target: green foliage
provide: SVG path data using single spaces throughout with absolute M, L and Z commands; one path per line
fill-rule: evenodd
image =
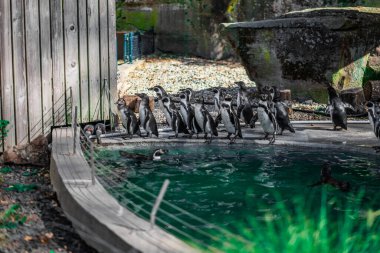
M 9 191 L 24 192 L 36 190 L 38 187 L 37 185 L 33 184 L 13 184 L 5 188 L 4 189 L 4 190 Z
M 4 140 L 7 135 L 8 130 L 5 128 L 9 125 L 9 121 L 5 120 L 0 120 L 0 146 L 2 145 Z
M 0 228 L 6 228 L 8 229 L 15 228 L 19 225 L 23 225 L 26 222 L 27 218 L 27 217 L 21 214 L 20 213 L 19 208 L 20 210 L 20 205 L 18 204 L 14 204 L 16 205 L 13 205 L 6 210 L 4 212 L 0 213 Z
M 8 167 L 3 167 L 1 168 L 0 169 L 0 173 L 3 174 L 7 174 L 11 172 L 12 172 L 12 168 Z
M 224 239 L 222 245 L 211 245 L 225 252 L 237 252 L 246 253 L 250 252 L 259 253 L 273 253 L 278 252 L 291 253 L 306 252 L 310 253 L 345 252 L 365 253 L 366 252 L 380 252 L 380 210 L 376 211 L 371 210 L 366 213 L 360 209 L 360 202 L 363 200 L 360 193 L 358 196 L 349 196 L 354 200 L 348 204 L 344 204 L 338 199 L 328 199 L 325 191 L 322 191 L 321 198 L 321 205 L 318 210 L 301 200 L 293 200 L 293 207 L 284 206 L 285 200 L 277 201 L 274 207 L 264 209 L 266 212 L 263 219 L 259 220 L 254 216 L 249 217 L 246 223 L 236 225 L 236 229 L 235 233 L 242 236 L 236 238 L 224 235 L 220 236 Z M 317 215 L 312 215 L 314 211 L 318 211 Z M 336 210 L 341 210 L 337 215 Z
M 117 31 L 147 31 L 153 29 L 155 26 L 158 18 L 158 14 L 156 10 L 152 10 L 152 12 L 146 12 L 139 10 L 126 10 L 124 2 L 118 2 L 116 8 L 116 27 Z

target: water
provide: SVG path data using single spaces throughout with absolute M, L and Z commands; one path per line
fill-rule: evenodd
M 346 207 L 361 190 L 366 190 L 360 207 L 365 211 L 369 208 L 376 210 L 380 208 L 379 194 L 380 186 L 380 159 L 376 156 L 372 156 L 332 150 L 316 150 L 308 148 L 295 148 L 275 146 L 256 146 L 244 147 L 236 145 L 222 146 L 201 145 L 170 147 L 169 155 L 163 156 L 162 161 L 145 161 L 141 162 L 120 157 L 118 149 L 104 149 L 99 153 L 105 163 L 112 167 L 112 173 L 118 173 L 119 177 L 116 181 L 116 174 L 104 173 L 103 177 L 108 178 L 108 182 L 117 181 L 117 185 L 113 185 L 113 194 L 129 208 L 142 217 L 148 218 L 151 207 L 146 201 L 153 203 L 154 198 L 125 183 L 127 179 L 157 196 L 165 178 L 169 179 L 170 183 L 165 200 L 211 223 L 233 231 L 233 225 L 243 223 L 250 215 L 262 220 L 266 212 L 281 201 L 291 209 L 295 199 L 308 202 L 312 210 L 320 210 L 321 189 L 326 189 L 328 199 L 336 199 L 341 205 L 331 204 L 331 209 L 338 215 L 344 212 Z M 173 231 L 172 226 L 180 227 L 196 238 L 204 240 L 204 235 L 199 235 L 199 231 L 188 229 L 178 219 L 194 225 L 198 228 L 204 230 L 207 226 L 201 222 L 195 220 L 168 205 L 162 204 L 162 211 L 158 211 L 159 225 L 178 235 L 178 231 Z M 352 190 L 348 193 L 343 192 L 331 186 L 322 186 L 308 187 L 318 181 L 322 165 L 327 161 L 331 163 L 332 169 L 332 176 L 338 180 L 350 182 Z M 151 154 L 156 147 L 122 148 L 130 153 Z M 167 213 L 173 214 L 175 218 L 170 217 Z M 121 197 L 120 192 L 128 201 Z M 179 237 L 187 238 L 186 234 Z

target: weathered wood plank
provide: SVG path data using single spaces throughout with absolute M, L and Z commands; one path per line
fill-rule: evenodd
M 65 51 L 65 72 L 66 86 L 67 88 L 72 87 L 73 102 L 73 106 L 79 106 L 80 104 L 79 96 L 80 92 L 79 82 L 78 45 L 78 18 L 77 1 L 64 1 L 64 29 Z M 72 108 L 67 108 L 70 110 Z
M 90 120 L 96 120 L 100 119 L 100 110 L 99 106 L 100 98 L 100 86 L 101 84 L 100 79 L 99 56 L 99 17 L 98 0 L 88 0 L 88 13 L 87 11 L 88 19 L 88 50 L 89 70 L 90 92 Z
M 79 53 L 80 89 L 80 94 L 81 98 L 80 103 L 81 103 L 80 110 L 80 116 L 81 122 L 89 122 L 90 117 L 89 104 L 89 85 L 88 60 L 87 55 L 88 57 L 87 34 L 87 2 L 82 0 L 83 1 L 78 1 L 79 35 Z
M 63 11 L 62 0 L 51 0 L 50 3 L 51 11 L 50 9 L 51 15 L 52 51 L 52 62 L 53 84 L 53 96 L 54 118 L 55 123 L 64 122 L 65 113 L 64 109 L 65 97 L 65 90 L 64 67 L 64 51 L 63 22 Z
M 24 1 L 20 0 L 12 0 L 11 7 L 12 5 L 12 28 L 13 50 L 13 58 L 14 60 L 13 65 L 15 97 L 15 113 L 16 141 L 17 144 L 24 143 L 28 142 L 28 122 L 27 99 L 26 69 L 25 62 L 26 62 L 25 55 L 25 42 L 24 19 Z
M 108 58 L 109 70 L 109 84 L 111 96 L 111 102 L 116 101 L 118 97 L 117 90 L 117 59 L 116 53 L 117 55 L 116 46 L 116 19 L 115 12 L 116 14 L 115 5 L 115 1 L 111 0 L 108 0 L 108 14 L 109 32 L 108 36 L 109 40 L 109 54 Z M 116 114 L 117 114 L 117 111 L 115 106 L 111 106 L 112 112 Z
M 28 98 L 29 130 L 29 139 L 34 139 L 38 134 L 42 133 L 42 109 L 41 76 L 40 54 L 39 27 L 39 5 L 38 0 L 29 0 L 25 2 L 25 8 L 26 46 L 26 60 L 27 80 Z
M 102 118 L 109 119 L 108 107 L 108 103 L 105 96 L 106 92 L 104 85 L 106 80 L 108 86 L 109 79 L 108 74 L 109 74 L 108 67 L 109 67 L 107 63 L 108 61 L 108 11 L 107 13 L 108 5 L 108 1 L 99 1 L 99 10 L 100 32 L 100 67 L 101 85 L 102 89 L 101 90 L 102 94 L 101 105 L 101 112 Z
M 50 5 L 49 0 L 40 0 L 40 34 L 41 66 L 41 70 L 42 92 L 42 108 L 43 118 L 44 132 L 46 132 L 50 119 L 52 116 L 52 100 L 53 93 L 52 80 L 52 69 L 51 46 L 51 42 L 50 37 L 51 33 L 50 24 Z

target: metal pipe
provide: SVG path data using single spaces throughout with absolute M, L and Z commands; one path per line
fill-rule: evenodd
M 318 121 L 314 120 L 316 121 L 291 121 L 292 124 L 331 124 L 332 122 L 333 121 L 327 120 L 322 120 Z M 348 124 L 369 124 L 369 121 L 367 120 L 364 120 L 360 121 L 347 121 Z
M 168 179 L 165 179 L 165 180 L 158 196 L 152 209 L 150 217 L 151 228 L 153 228 L 155 224 L 156 215 L 159 207 L 162 201 L 167 189 L 170 182 Z

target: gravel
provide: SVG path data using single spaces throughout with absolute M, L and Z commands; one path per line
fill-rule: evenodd
M 15 204 L 20 206 L 16 213 L 21 217 L 26 217 L 26 222 L 23 224 L 19 224 L 12 228 L 0 228 L 0 252 L 4 253 L 13 252 L 36 252 L 40 253 L 45 252 L 49 253 L 58 252 L 66 252 L 93 253 L 97 252 L 83 241 L 75 231 L 70 222 L 65 216 L 57 200 L 56 195 L 53 191 L 50 182 L 49 169 L 45 168 L 39 168 L 15 166 L 10 167 L 12 171 L 5 173 L 0 173 L 1 182 L 0 195 L 0 226 L 3 212 Z M 6 188 L 15 183 L 23 185 L 35 186 L 36 189 L 28 190 L 23 192 L 11 191 L 7 191 Z M 12 217 L 12 219 L 17 221 L 17 217 Z

